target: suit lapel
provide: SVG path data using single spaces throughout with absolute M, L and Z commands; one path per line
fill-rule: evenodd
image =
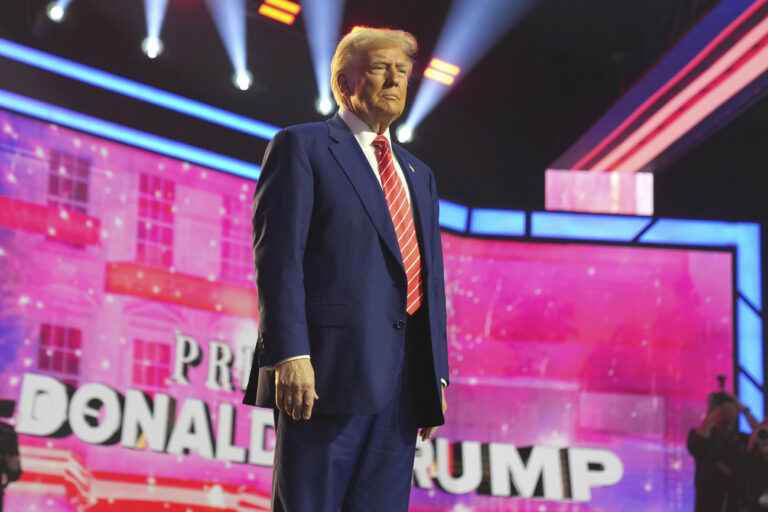
M 429 266 L 425 261 L 431 261 L 431 249 L 429 233 L 431 232 L 430 227 L 431 197 L 427 188 L 423 169 L 418 170 L 407 157 L 407 153 L 397 145 L 393 144 L 394 153 L 399 162 L 411 192 L 411 207 L 414 218 L 414 224 L 419 227 L 418 232 L 421 237 L 422 264 L 421 267 L 426 276 L 429 270 Z
M 330 145 L 330 150 L 333 155 L 350 181 L 358 195 L 363 207 L 374 225 L 379 235 L 400 265 L 404 272 L 402 257 L 389 211 L 380 185 L 370 169 L 370 165 L 354 136 L 338 115 L 327 121 L 330 136 L 333 141 Z

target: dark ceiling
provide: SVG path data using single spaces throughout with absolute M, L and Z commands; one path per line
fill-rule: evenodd
M 418 128 L 417 137 L 407 148 L 435 169 L 442 197 L 467 205 L 519 209 L 544 209 L 543 171 L 682 36 L 718 2 L 711 0 L 645 0 L 636 3 L 611 0 L 539 0 L 523 19 L 454 88 Z M 139 0 L 73 0 L 66 23 L 55 27 L 43 17 L 46 0 L 0 0 L 0 36 L 279 126 L 321 119 L 313 107 L 316 89 L 303 23 L 289 27 L 255 14 L 261 0 L 248 0 L 248 61 L 257 84 L 247 92 L 237 91 L 231 84 L 231 66 L 203 0 L 171 0 L 163 30 L 166 52 L 156 61 L 147 60 L 138 49 L 144 34 L 144 11 Z M 768 190 L 763 149 L 768 133 L 768 100 L 764 99 L 657 177 L 657 214 L 687 217 L 765 220 L 764 199 Z M 0 79 L 77 109 L 254 162 L 260 162 L 266 142 L 175 114 L 147 115 L 134 101 L 86 90 L 47 73 L 23 70 L 0 58 Z M 348 0 L 342 24 L 344 31 L 356 24 L 399 27 L 414 33 L 420 41 L 420 58 L 410 88 L 419 88 L 423 67 L 430 56 L 451 2 Z M 456 143 L 448 146 L 439 142 L 447 137 Z

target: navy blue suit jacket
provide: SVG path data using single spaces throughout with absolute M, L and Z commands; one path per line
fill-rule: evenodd
M 314 409 L 315 413 L 372 414 L 385 407 L 391 396 L 392 383 L 404 351 L 407 284 L 398 242 L 382 189 L 355 137 L 338 115 L 325 122 L 297 125 L 278 132 L 267 149 L 254 197 L 253 240 L 258 294 L 259 338 L 243 403 L 274 408 L 274 371 L 266 369 L 289 357 L 309 353 L 315 372 L 316 390 L 320 398 Z M 443 424 L 440 378 L 449 381 L 447 354 L 445 297 L 436 183 L 431 169 L 399 146 L 392 147 L 408 181 L 421 257 L 423 286 L 429 337 L 423 341 L 426 365 L 419 375 L 422 385 L 430 388 L 426 402 L 420 402 L 420 427 Z

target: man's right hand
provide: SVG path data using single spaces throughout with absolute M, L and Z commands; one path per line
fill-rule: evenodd
M 275 366 L 276 400 L 276 405 L 278 409 L 285 412 L 295 420 L 303 419 L 307 421 L 311 417 L 314 401 L 320 399 L 315 390 L 315 384 L 314 371 L 309 358 L 293 359 Z

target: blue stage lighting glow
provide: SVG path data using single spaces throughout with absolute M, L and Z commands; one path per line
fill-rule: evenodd
M 759 421 L 764 417 L 765 412 L 764 405 L 763 392 L 757 387 L 741 372 L 738 376 L 738 385 L 740 401 L 749 408 L 753 416 Z M 740 431 L 748 433 L 753 431 L 743 414 L 740 417 Z
M 14 60 L 102 88 L 223 126 L 268 140 L 278 132 L 280 128 L 162 90 L 65 59 L 0 38 L 0 56 Z
M 529 9 L 536 0 L 488 0 L 481 2 L 474 0 L 454 0 L 441 31 L 434 54 L 436 58 L 449 62 L 462 69 L 461 78 L 466 77 L 467 73 L 491 48 Z M 444 84 L 431 80 L 423 80 L 407 117 L 406 124 L 414 130 L 432 109 L 437 105 L 449 89 Z
M 64 16 L 65 12 L 63 8 L 56 3 L 52 2 L 47 6 L 46 11 L 48 16 L 51 21 L 58 23 L 63 21 Z
M 633 240 L 652 220 L 646 217 L 629 217 L 609 215 L 599 215 L 547 212 L 533 212 L 531 223 L 531 234 L 536 237 L 559 238 L 593 240 L 618 241 L 628 242 Z
M 469 227 L 470 233 L 488 235 L 520 236 L 524 236 L 526 231 L 526 213 L 522 211 L 487 209 L 476 208 L 471 211 Z
M 323 115 L 328 115 L 332 113 L 334 109 L 334 104 L 333 100 L 329 97 L 322 97 L 317 99 L 315 106 L 318 112 Z
M 239 74 L 247 71 L 246 58 L 246 19 L 245 0 L 206 0 L 206 4 L 215 22 L 219 34 L 228 54 L 235 73 Z
M 62 22 L 66 14 L 67 9 L 72 0 L 57 0 L 48 4 L 46 8 L 46 12 L 50 20 L 58 23 Z
M 443 200 L 439 200 L 439 222 L 440 226 L 457 231 L 465 232 L 467 228 L 467 224 L 469 213 L 469 208 L 465 206 Z
M 146 22 L 147 36 L 142 48 L 149 58 L 156 58 L 162 51 L 163 46 L 160 37 L 164 18 L 168 3 L 168 0 L 144 0 L 145 16 Z
M 762 342 L 763 336 L 762 319 L 739 297 L 737 307 L 738 329 L 739 338 L 738 349 L 738 362 L 740 367 L 758 384 L 763 385 L 764 381 L 764 372 Z
M 304 22 L 316 78 L 319 98 L 331 100 L 332 96 L 330 84 L 331 80 L 330 67 L 335 48 L 340 36 L 340 30 L 341 18 L 344 6 L 344 0 L 305 0 L 301 2 Z
M 706 221 L 671 219 L 660 219 L 640 238 L 640 242 L 653 243 L 678 243 L 711 246 L 737 246 L 737 266 L 738 270 L 737 283 L 740 293 L 753 305 L 760 311 L 762 308 L 760 226 L 756 223 L 734 223 L 718 221 Z
M 135 146 L 183 160 L 255 180 L 259 178 L 260 166 L 181 143 L 59 107 L 0 89 L 0 107 L 14 111 L 105 138 Z
M 163 47 L 162 41 L 156 37 L 146 37 L 142 43 L 142 50 L 150 59 L 154 59 L 162 53 Z
M 396 131 L 396 137 L 400 143 L 407 143 L 413 140 L 413 131 L 409 125 L 403 124 L 398 127 Z
M 253 80 L 251 73 L 247 71 L 236 72 L 233 78 L 233 83 L 241 90 L 245 90 L 249 89 L 252 84 Z

